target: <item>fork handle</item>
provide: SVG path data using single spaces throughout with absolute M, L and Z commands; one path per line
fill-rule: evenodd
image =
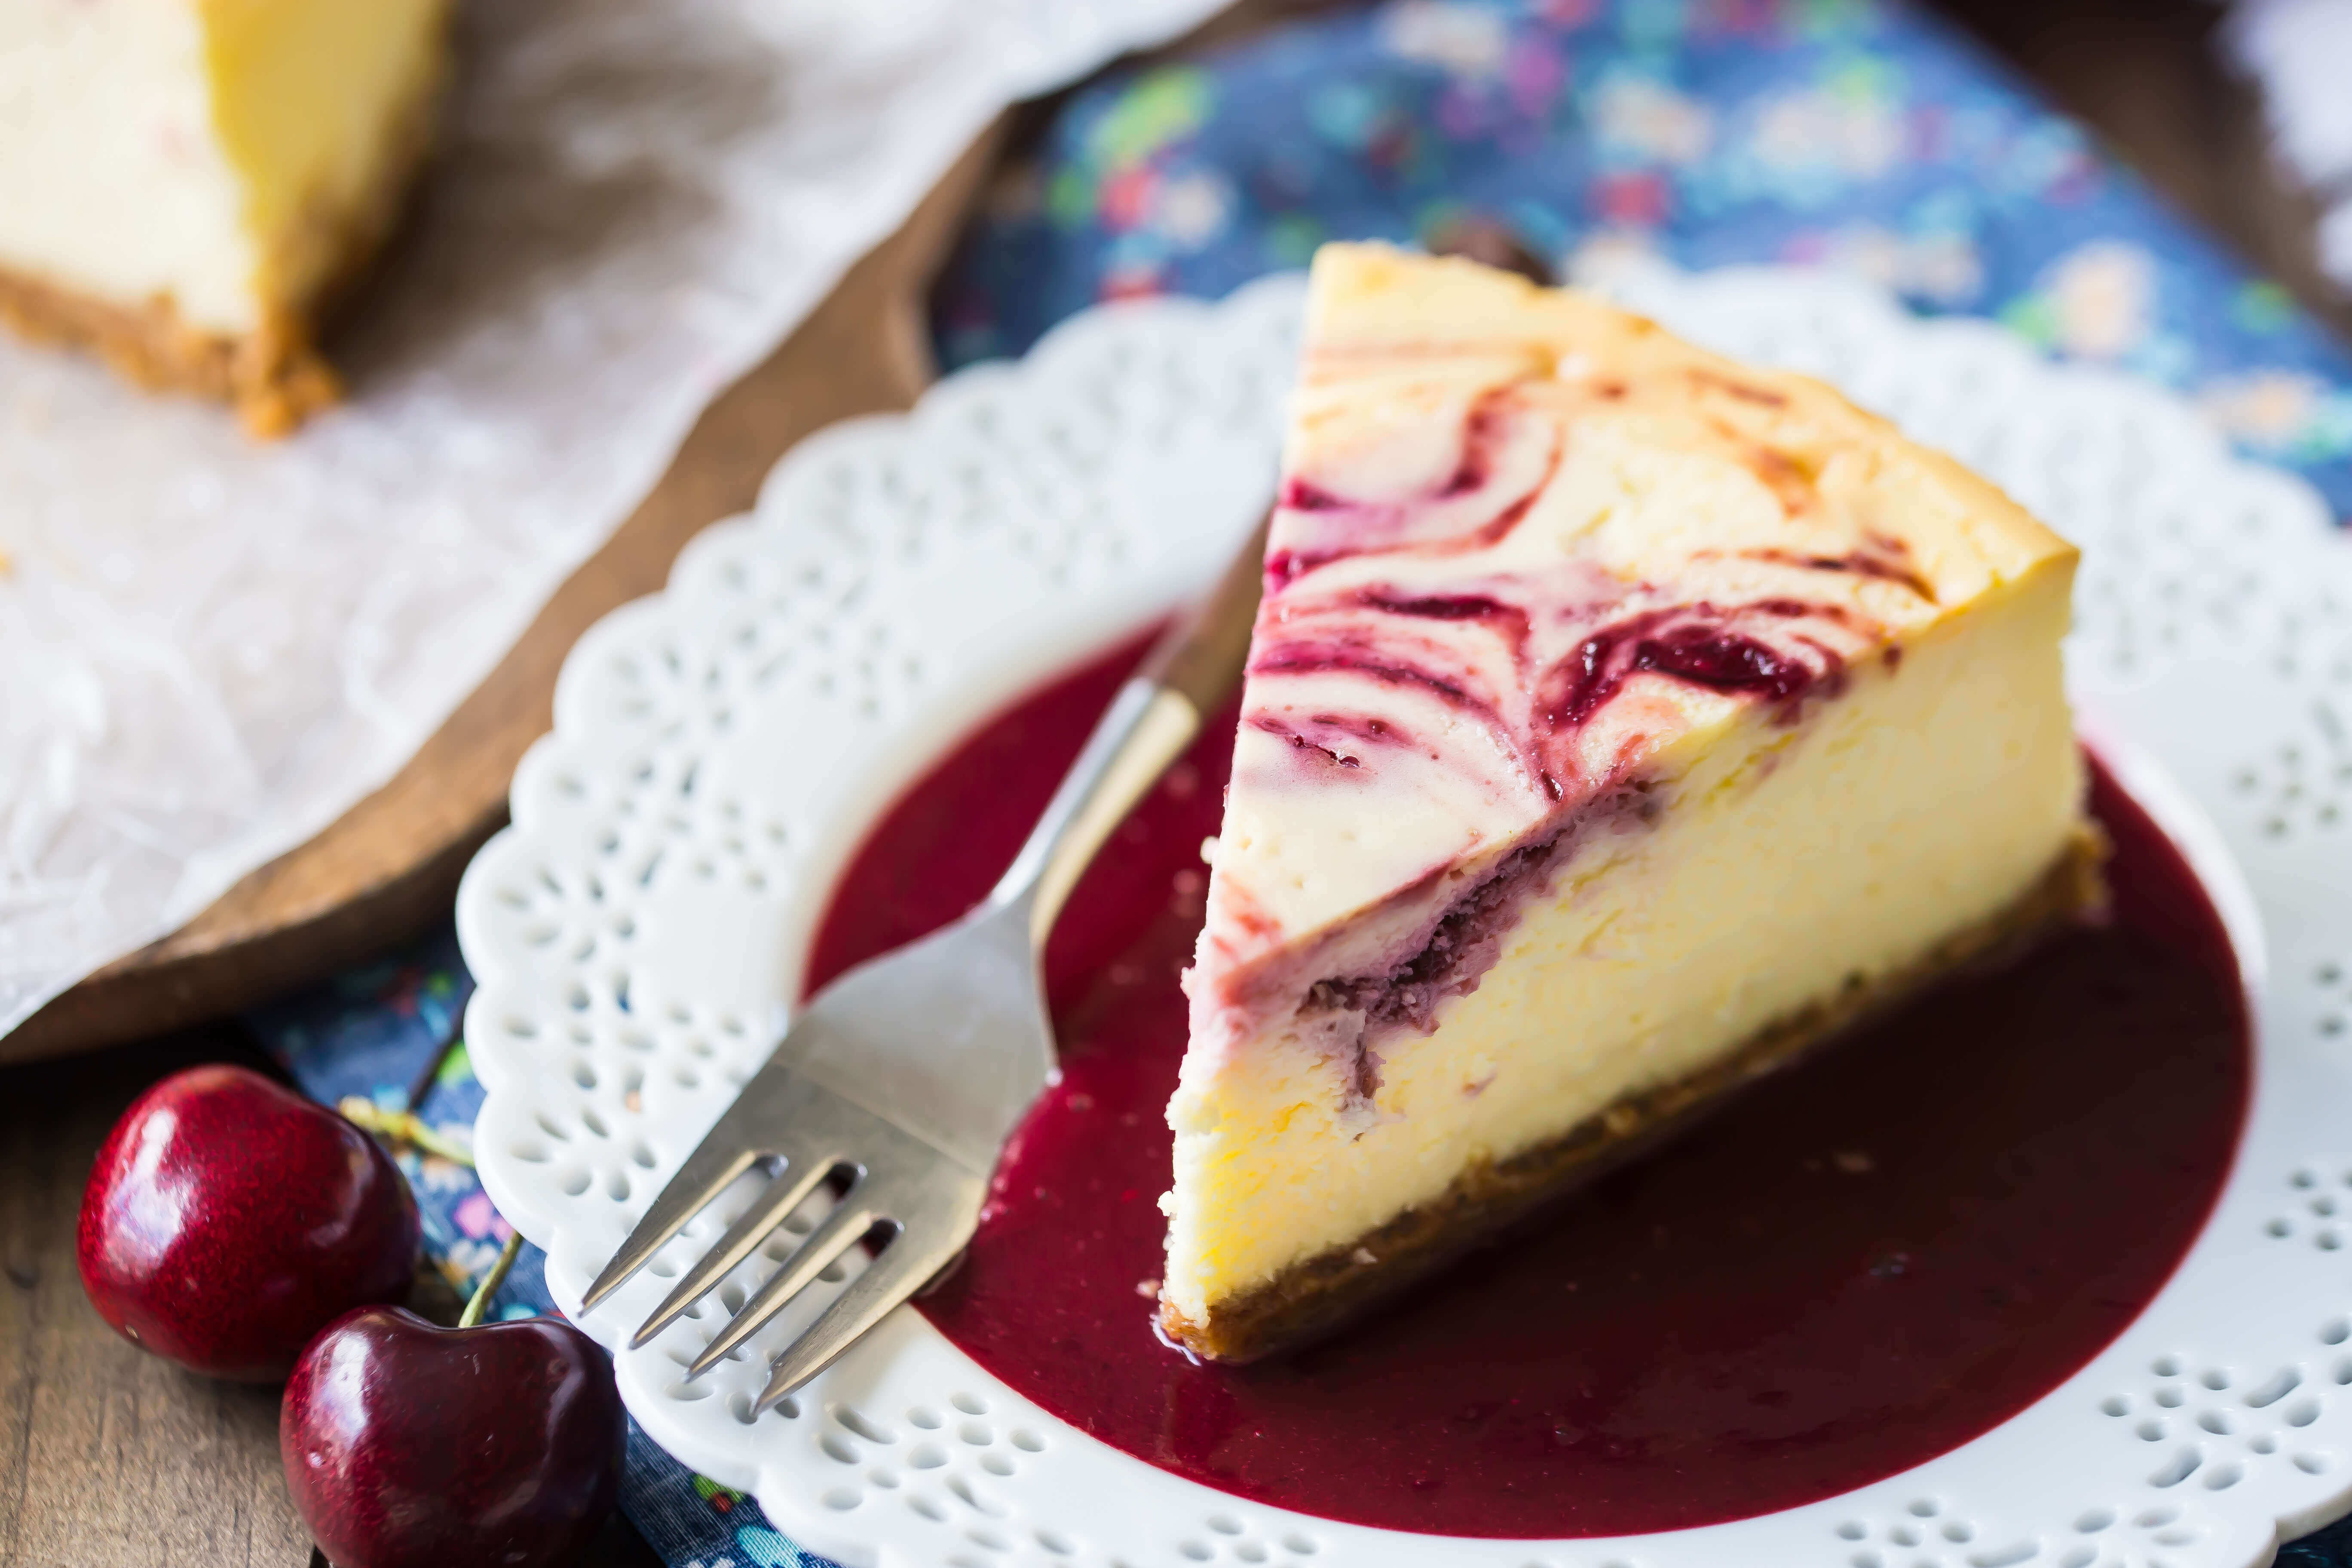
M 989 901 L 996 907 L 1029 900 L 1031 939 L 1041 947 L 1069 892 L 1108 835 L 1187 748 L 1243 674 L 1251 633 L 1260 600 L 1269 516 L 1262 519 L 1227 568 L 1216 587 L 1160 640 L 1118 693 Z
M 1217 585 L 1159 640 L 1139 668 L 1137 679 L 1150 680 L 1183 697 L 1203 718 L 1217 710 L 1240 679 L 1262 595 L 1265 558 L 1272 517 L 1264 515 L 1227 566 Z

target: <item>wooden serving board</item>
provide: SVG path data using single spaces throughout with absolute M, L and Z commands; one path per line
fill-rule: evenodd
M 0 1063 L 52 1056 L 147 1036 L 253 1005 L 337 967 L 373 955 L 447 917 L 457 879 L 475 851 L 506 820 L 508 784 L 527 746 L 551 728 L 553 689 L 565 655 L 593 622 L 617 605 L 661 588 L 681 547 L 704 526 L 749 507 L 772 464 L 798 439 L 843 417 L 909 406 L 934 375 L 924 307 L 928 290 L 1004 139 L 1002 120 L 969 148 L 898 232 L 860 260 L 823 303 L 771 357 L 722 395 L 701 416 L 661 480 L 613 537 L 560 588 L 507 657 L 394 777 L 311 840 L 249 874 L 184 928 L 92 973 L 0 1040 Z

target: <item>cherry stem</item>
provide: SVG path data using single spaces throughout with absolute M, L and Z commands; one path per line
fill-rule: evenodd
M 395 1142 L 405 1142 L 430 1154 L 472 1168 L 476 1163 L 470 1150 L 433 1129 L 412 1110 L 387 1110 L 362 1096 L 348 1096 L 339 1102 L 337 1110 L 360 1129 Z
M 406 1109 L 413 1111 L 418 1109 L 437 1081 L 444 1068 L 459 1044 L 462 1033 L 463 1009 L 452 1010 L 429 1058 L 420 1069 L 408 1090 L 405 1101 Z
M 472 1169 L 476 1163 L 470 1149 L 443 1136 L 411 1110 L 389 1110 L 361 1096 L 348 1096 L 336 1108 L 344 1118 L 364 1131 L 394 1142 L 409 1143 L 427 1152 Z M 456 1326 L 464 1329 L 479 1325 L 494 1296 L 509 1273 L 523 1240 L 520 1231 L 510 1233 L 495 1262 L 467 1302 Z M 428 1084 L 436 1064 L 419 1082 Z M 443 1057 L 446 1055 L 450 1042 L 444 1041 Z
M 520 1232 L 511 1232 L 499 1257 L 468 1301 L 456 1325 L 460 1329 L 468 1329 L 478 1325 L 482 1321 L 496 1292 L 505 1281 L 519 1253 L 523 1239 Z

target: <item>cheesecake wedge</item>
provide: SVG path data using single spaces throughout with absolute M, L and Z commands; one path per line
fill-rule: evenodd
M 1988 483 L 1809 379 L 1727 362 L 1595 300 L 1460 261 L 1336 245 L 1318 254 L 1224 817 L 1211 857 L 1206 923 L 1187 976 L 1191 1040 L 1170 1112 L 1176 1145 L 1160 1321 L 1169 1338 L 1207 1358 L 1244 1361 L 1324 1331 L 1542 1203 L 1661 1140 L 1732 1090 L 1954 969 L 2019 947 L 2100 907 L 2099 850 L 2061 673 L 2076 552 Z

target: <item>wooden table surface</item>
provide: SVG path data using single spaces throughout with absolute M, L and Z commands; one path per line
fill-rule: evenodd
M 147 1565 L 304 1568 L 312 1552 L 278 1476 L 275 1392 L 210 1384 L 142 1354 L 107 1331 L 82 1297 L 73 1262 L 73 1225 L 82 1183 L 102 1134 L 137 1090 L 168 1070 L 203 1059 L 258 1060 L 251 1043 L 230 1025 L 67 1060 L 0 1068 L 0 1568 L 143 1568 Z M 2352 303 L 2328 289 L 2312 264 L 2310 207 L 2270 171 L 2251 100 L 2215 64 L 2207 44 L 2218 8 L 2202 0 L 1946 0 L 1947 6 L 2178 205 L 2350 335 Z M 585 1561 L 595 1568 L 635 1568 L 656 1560 L 626 1525 L 616 1521 Z M 1274 0 L 1213 28 L 1225 37 L 1297 6 Z

